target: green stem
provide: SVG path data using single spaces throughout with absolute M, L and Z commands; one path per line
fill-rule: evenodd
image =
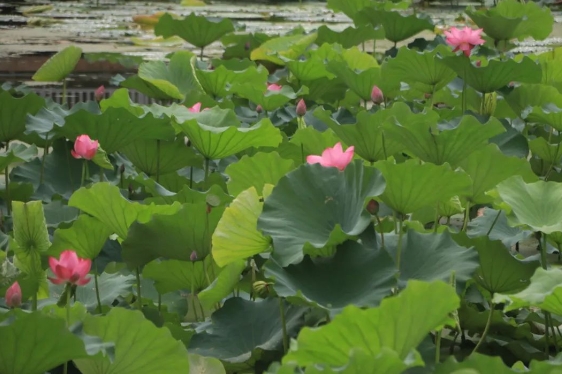
M 193 187 L 193 166 L 191 166 L 190 169 L 190 175 L 189 188 L 192 189 Z
M 437 204 L 436 211 L 435 219 L 434 224 L 434 233 L 437 233 L 438 228 L 439 224 L 439 204 Z
M 549 356 L 550 346 L 549 327 L 549 319 L 548 317 L 550 316 L 548 312 L 544 312 L 545 326 L 545 353 L 548 357 Z
M 137 308 L 138 310 L 142 310 L 141 290 L 141 284 L 140 271 L 140 267 L 137 267 L 136 269 L 136 273 L 137 293 Z
M 102 311 L 102 307 L 99 289 L 98 278 L 98 273 L 96 268 L 96 272 L 94 274 L 95 290 L 98 307 L 98 311 L 101 315 Z
M 398 231 L 399 229 L 396 256 L 396 266 L 398 270 L 398 274 L 400 272 L 401 252 L 402 248 L 403 226 L 403 223 L 401 219 L 398 222 Z
M 541 246 L 541 262 L 542 268 L 546 270 L 548 266 L 547 251 L 547 235 L 543 233 L 542 232 L 542 236 L 543 242 Z
M 463 82 L 462 99 L 462 114 L 464 114 L 466 110 L 466 94 L 467 84 L 465 80 L 463 78 Z
M 204 47 L 201 47 L 200 52 L 200 59 L 203 60 L 204 54 Z
M 547 330 L 549 326 L 550 327 L 552 334 L 555 351 L 556 355 L 558 355 L 559 351 L 558 345 L 558 341 L 557 339 L 552 316 L 550 312 L 545 312 L 545 317 L 547 317 L 548 323 Z
M 499 210 L 498 213 L 495 218 L 486 234 L 486 236 L 489 236 L 498 220 L 501 214 L 501 210 Z
M 70 324 L 70 294 L 71 294 L 70 290 L 70 286 L 67 282 L 66 287 L 67 291 L 66 307 L 65 305 L 66 311 L 66 327 L 69 328 Z M 67 374 L 68 370 L 68 361 L 64 362 L 63 374 Z
M 198 318 L 197 311 L 195 303 L 195 288 L 194 275 L 194 271 L 192 271 L 191 274 L 191 302 L 194 315 L 196 323 L 200 319 Z
M 209 169 L 210 159 L 206 158 L 205 157 L 205 162 L 204 179 L 204 189 L 207 189 L 207 182 L 210 172 L 209 174 Z
M 159 183 L 160 173 L 160 156 L 161 150 L 160 152 L 161 144 L 160 140 L 156 140 L 157 144 L 157 150 L 156 169 L 156 182 Z
M 438 364 L 440 363 L 440 356 L 441 344 L 442 332 L 443 331 L 439 330 L 437 331 L 436 332 L 436 339 L 435 346 L 436 344 L 435 359 L 435 363 Z
M 196 298 L 199 305 L 202 316 L 202 321 L 204 322 L 206 318 L 205 314 L 204 309 L 201 302 L 200 303 L 200 299 L 195 295 L 194 297 Z
M 476 352 L 483 342 L 488 333 L 489 329 L 491 325 L 492 318 L 493 316 L 494 306 L 493 302 L 491 302 L 490 307 L 490 312 L 486 323 L 485 328 L 480 339 L 475 347 L 472 352 L 472 354 Z
M 11 215 L 11 201 L 9 185 L 9 166 L 6 166 L 5 171 L 5 194 L 6 200 L 7 214 L 10 215 Z
M 83 188 L 86 177 L 86 170 L 87 160 L 84 159 L 82 169 L 81 179 L 80 186 L 81 188 L 82 186 Z
M 464 218 L 462 229 L 463 232 L 466 232 L 468 224 L 470 217 L 470 203 L 471 202 L 467 201 Z
M 162 296 L 160 292 L 158 292 L 158 310 L 160 314 L 161 312 L 162 300 Z
M 288 352 L 289 344 L 286 321 L 285 310 L 282 298 L 279 298 L 279 303 L 281 320 L 282 324 L 283 339 L 283 343 L 284 353 Z
M 44 174 L 46 159 L 47 154 L 48 156 L 49 141 L 48 143 L 49 133 L 47 133 L 46 137 L 46 141 L 44 151 L 42 158 L 40 173 L 40 182 L 38 183 L 42 184 L 44 179 Z
M 384 132 L 381 132 L 382 145 L 383 153 L 385 160 L 387 160 L 387 154 L 385 142 L 385 137 Z
M 381 245 L 384 250 L 385 247 L 384 234 L 381 221 L 377 214 L 375 214 L 375 217 L 377 221 L 379 228 L 380 226 L 381 241 Z
M 34 293 L 32 297 L 32 311 L 36 311 L 37 309 L 37 302 L 38 300 L 37 293 Z
M 63 82 L 63 92 L 62 96 L 61 105 L 66 105 L 67 91 L 66 79 L 64 79 Z

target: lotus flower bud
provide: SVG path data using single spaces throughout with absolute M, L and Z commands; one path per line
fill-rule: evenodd
M 74 285 L 79 285 L 81 286 L 87 284 L 91 279 L 87 276 L 91 267 L 91 260 L 78 257 L 74 250 L 65 250 L 60 255 L 59 259 L 52 257 L 49 258 L 49 265 L 55 277 L 47 277 L 54 284 L 59 284 L 68 283 Z
M 19 284 L 16 280 L 7 290 L 5 295 L 5 299 L 6 305 L 10 308 L 17 308 L 21 305 L 22 301 L 22 292 Z
M 301 99 L 297 104 L 296 108 L 296 112 L 297 116 L 302 117 L 306 114 L 307 110 L 306 105 L 303 99 Z
M 378 213 L 379 209 L 379 204 L 376 200 L 372 199 L 368 202 L 366 209 L 371 215 L 375 215 Z
M 194 249 L 190 255 L 190 261 L 195 262 L 198 258 L 197 253 Z
M 262 113 L 263 111 L 263 109 L 261 105 L 257 105 L 256 109 L 255 109 L 257 113 Z
M 72 156 L 77 159 L 81 159 L 92 160 L 95 156 L 97 152 L 100 143 L 96 140 L 92 140 L 88 135 L 84 134 L 77 137 L 74 144 L 74 148 L 71 152 Z
M 371 100 L 372 100 L 374 104 L 379 105 L 384 102 L 384 98 L 383 93 L 379 87 L 375 85 L 372 90 L 371 95 Z
M 102 85 L 96 89 L 94 94 L 95 100 L 99 102 L 100 101 L 104 98 L 105 94 L 105 87 Z

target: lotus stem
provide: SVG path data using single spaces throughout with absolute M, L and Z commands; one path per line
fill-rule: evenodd
M 67 78 L 63 79 L 63 91 L 62 96 L 61 105 L 66 105 L 67 101 L 66 99 L 67 97 L 67 88 L 66 79 Z
M 161 312 L 162 300 L 162 296 L 160 292 L 156 292 L 158 293 L 158 310 L 160 314 Z
M 489 236 L 498 220 L 501 214 L 501 210 L 499 210 L 492 224 L 486 234 L 486 236 Z
M 191 300 L 192 308 L 196 322 L 199 320 L 196 307 L 195 304 L 195 289 L 194 270 L 192 266 L 191 279 Z
M 98 306 L 97 305 L 98 313 L 102 314 L 102 307 L 99 289 L 98 276 L 98 272 L 96 267 L 96 271 L 94 274 L 95 290 L 96 298 Z
M 209 169 L 210 159 L 206 158 L 205 157 L 204 182 L 204 189 L 207 189 L 207 185 L 208 179 L 210 172 L 209 174 Z
M 44 174 L 46 159 L 47 154 L 48 156 L 49 142 L 49 133 L 47 133 L 45 143 L 44 152 L 42 158 L 40 173 L 40 179 L 39 183 L 42 184 L 44 179 Z
M 440 363 L 440 352 L 441 346 L 442 330 L 438 330 L 437 332 L 436 330 L 436 339 L 435 343 L 436 347 L 435 356 L 435 363 L 438 364 Z
M 70 326 L 70 285 L 68 282 L 65 287 L 66 291 L 66 307 L 65 305 L 66 311 L 66 327 L 69 328 Z M 68 361 L 65 361 L 63 370 L 63 374 L 67 374 L 68 370 Z
M 466 80 L 465 82 L 463 78 L 463 82 L 462 99 L 462 112 L 463 116 L 466 110 L 466 95 L 467 85 Z
M 396 254 L 396 265 L 398 272 L 398 276 L 400 272 L 401 253 L 402 249 L 403 225 L 403 222 L 401 218 L 398 222 L 398 228 L 399 232 L 398 235 L 398 240 Z
M 204 54 L 204 47 L 201 47 L 200 52 L 200 59 L 203 60 Z
M 140 267 L 137 267 L 136 269 L 137 297 L 137 308 L 139 311 L 142 310 L 141 290 L 141 284 L 140 271 Z
M 159 183 L 160 175 L 160 160 L 161 146 L 161 142 L 158 138 L 158 140 L 156 140 L 157 148 L 156 170 L 156 182 Z
M 204 323 L 206 318 L 205 314 L 204 309 L 200 300 L 197 295 L 194 295 L 194 298 L 198 300 L 197 301 L 199 305 L 202 316 L 202 320 Z
M 547 234 L 543 233 L 542 232 L 542 236 L 541 255 L 541 262 L 542 268 L 546 270 L 548 266 L 547 249 Z
M 279 298 L 279 302 L 281 321 L 282 325 L 283 339 L 283 345 L 284 352 L 285 354 L 288 350 L 289 346 L 289 342 L 287 329 L 286 322 L 285 310 L 283 300 L 280 296 Z
M 490 304 L 490 310 L 487 321 L 485 327 L 485 328 L 477 344 L 473 350 L 471 354 L 472 354 L 476 353 L 479 347 L 480 347 L 488 333 L 489 329 L 490 328 L 493 315 L 494 308 L 494 304 L 492 301 Z
M 548 324 L 546 327 L 547 331 L 549 327 L 550 327 L 552 334 L 555 351 L 555 352 L 558 356 L 559 351 L 558 344 L 558 340 L 556 336 L 556 333 L 554 328 L 554 324 L 551 313 L 549 312 L 545 312 L 545 317 L 547 318 Z
M 380 227 L 381 241 L 381 245 L 384 250 L 385 247 L 384 232 L 383 230 L 381 221 L 377 214 L 375 214 L 375 217 L 377 221 L 378 226 Z
M 82 167 L 82 171 L 81 178 L 80 187 L 83 187 L 85 182 L 86 177 L 86 173 L 87 161 L 88 160 L 84 159 Z

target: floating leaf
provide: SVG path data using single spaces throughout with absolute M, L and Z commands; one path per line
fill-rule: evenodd
M 279 179 L 285 175 L 294 168 L 294 162 L 281 158 L 277 152 L 265 153 L 260 152 L 250 157 L 246 155 L 236 162 L 231 164 L 226 168 L 225 172 L 230 178 L 227 184 L 229 193 L 234 197 L 250 187 L 254 187 L 258 191 L 262 191 L 266 184 L 276 185 Z
M 370 216 L 364 208 L 365 200 L 369 197 L 379 196 L 386 186 L 379 172 L 373 168 L 363 166 L 359 160 L 349 164 L 342 173 L 337 168 L 323 167 L 318 164 L 304 165 L 282 177 L 265 202 L 262 213 L 258 221 L 258 227 L 264 234 L 272 237 L 274 249 L 273 257 L 281 267 L 298 263 L 303 259 L 305 245 L 315 248 L 331 247 L 344 242 L 347 238 L 361 234 L 370 222 Z
M 234 27 L 230 19 L 220 19 L 222 20 L 211 19 L 202 15 L 198 15 L 191 13 L 186 17 L 182 19 L 174 19 L 170 14 L 166 13 L 160 19 L 154 30 L 156 36 L 162 36 L 166 38 L 176 35 L 180 37 L 196 47 L 203 48 L 218 40 L 226 34 L 234 31 Z
M 187 351 L 182 342 L 175 340 L 167 328 L 158 328 L 150 321 L 144 318 L 143 314 L 138 311 L 133 311 L 122 308 L 114 308 L 105 316 L 87 316 L 84 322 L 84 332 L 89 335 L 98 336 L 102 338 L 104 342 L 113 342 L 115 346 L 115 355 L 113 359 L 99 355 L 94 358 L 73 360 L 82 374 L 107 374 L 112 373 L 133 374 L 165 374 L 182 372 L 186 373 L 190 371 Z
M 446 324 L 455 325 L 449 315 L 459 307 L 459 299 L 454 289 L 441 281 L 429 283 L 412 280 L 398 296 L 385 299 L 378 308 L 363 309 L 353 306 L 347 307 L 327 325 L 314 329 L 306 327 L 302 329 L 295 344 L 284 358 L 283 362 L 296 362 L 300 366 L 311 366 L 317 364 L 325 364 L 335 368 L 347 364 L 350 351 L 355 348 L 363 349 L 375 358 L 383 349 L 389 349 L 397 353 L 401 360 L 408 358 L 408 366 L 424 365 L 420 355 L 414 350 L 429 332 L 441 328 Z
M 213 257 L 218 265 L 222 267 L 236 261 L 243 260 L 268 250 L 271 245 L 271 240 L 256 229 L 258 218 L 262 212 L 263 201 L 271 192 L 272 185 L 265 185 L 262 200 L 253 186 L 239 194 L 225 211 L 217 225 L 212 237 L 212 251 Z
M 355 242 L 348 241 L 338 247 L 335 255 L 329 259 L 320 258 L 314 259 L 307 256 L 301 263 L 283 268 L 273 259 L 267 262 L 265 268 L 265 276 L 274 280 L 273 287 L 279 297 L 283 297 L 296 304 L 303 303 L 327 309 L 333 314 L 337 314 L 348 305 L 354 305 L 360 307 L 373 307 L 378 305 L 382 299 L 389 295 L 392 288 L 396 286 L 396 276 L 397 270 L 393 261 L 386 251 L 378 249 L 367 248 Z
M 82 56 L 82 49 L 72 45 L 63 49 L 54 55 L 41 66 L 32 77 L 33 81 L 46 82 L 58 82 L 62 81 L 72 72 Z

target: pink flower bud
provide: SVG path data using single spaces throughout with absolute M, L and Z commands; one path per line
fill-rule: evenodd
M 190 255 L 190 261 L 195 262 L 198 258 L 197 253 L 194 249 Z
M 7 290 L 5 296 L 6 305 L 10 308 L 17 308 L 21 305 L 22 301 L 22 292 L 19 284 L 16 280 Z
M 296 112 L 297 116 L 302 117 L 306 114 L 307 110 L 307 109 L 306 105 L 303 99 L 301 99 L 297 104 L 296 108 Z
M 475 64 L 477 67 L 481 67 L 481 60 L 477 60 Z
M 83 259 L 78 257 L 75 251 L 71 250 L 66 250 L 61 253 L 59 260 L 53 257 L 49 257 L 49 265 L 55 276 L 54 278 L 49 277 L 48 279 L 54 284 L 58 284 L 69 283 L 75 285 L 86 285 L 91 280 L 87 276 L 91 267 L 91 259 Z
M 189 111 L 193 113 L 199 113 L 201 110 L 201 105 L 203 105 L 199 102 L 195 104 L 192 107 L 188 108 Z
M 372 100 L 374 104 L 379 105 L 384 102 L 384 98 L 383 93 L 379 87 L 375 85 L 372 90 L 371 95 L 371 100 Z
M 100 101 L 104 98 L 105 94 L 105 87 L 102 85 L 96 89 L 94 94 L 95 100 L 99 102 Z
M 96 140 L 92 140 L 88 135 L 84 134 L 77 137 L 74 144 L 74 148 L 71 152 L 72 156 L 77 159 L 81 159 L 82 158 L 88 160 L 92 160 L 96 154 L 100 143 Z
M 368 202 L 366 209 L 371 215 L 375 215 L 378 213 L 379 209 L 379 204 L 376 200 L 372 199 Z
M 262 113 L 263 111 L 263 109 L 261 105 L 257 105 L 256 109 L 255 109 L 257 113 Z
M 280 91 L 282 88 L 282 86 L 274 83 L 275 84 L 270 84 L 267 86 L 267 90 L 272 91 Z

